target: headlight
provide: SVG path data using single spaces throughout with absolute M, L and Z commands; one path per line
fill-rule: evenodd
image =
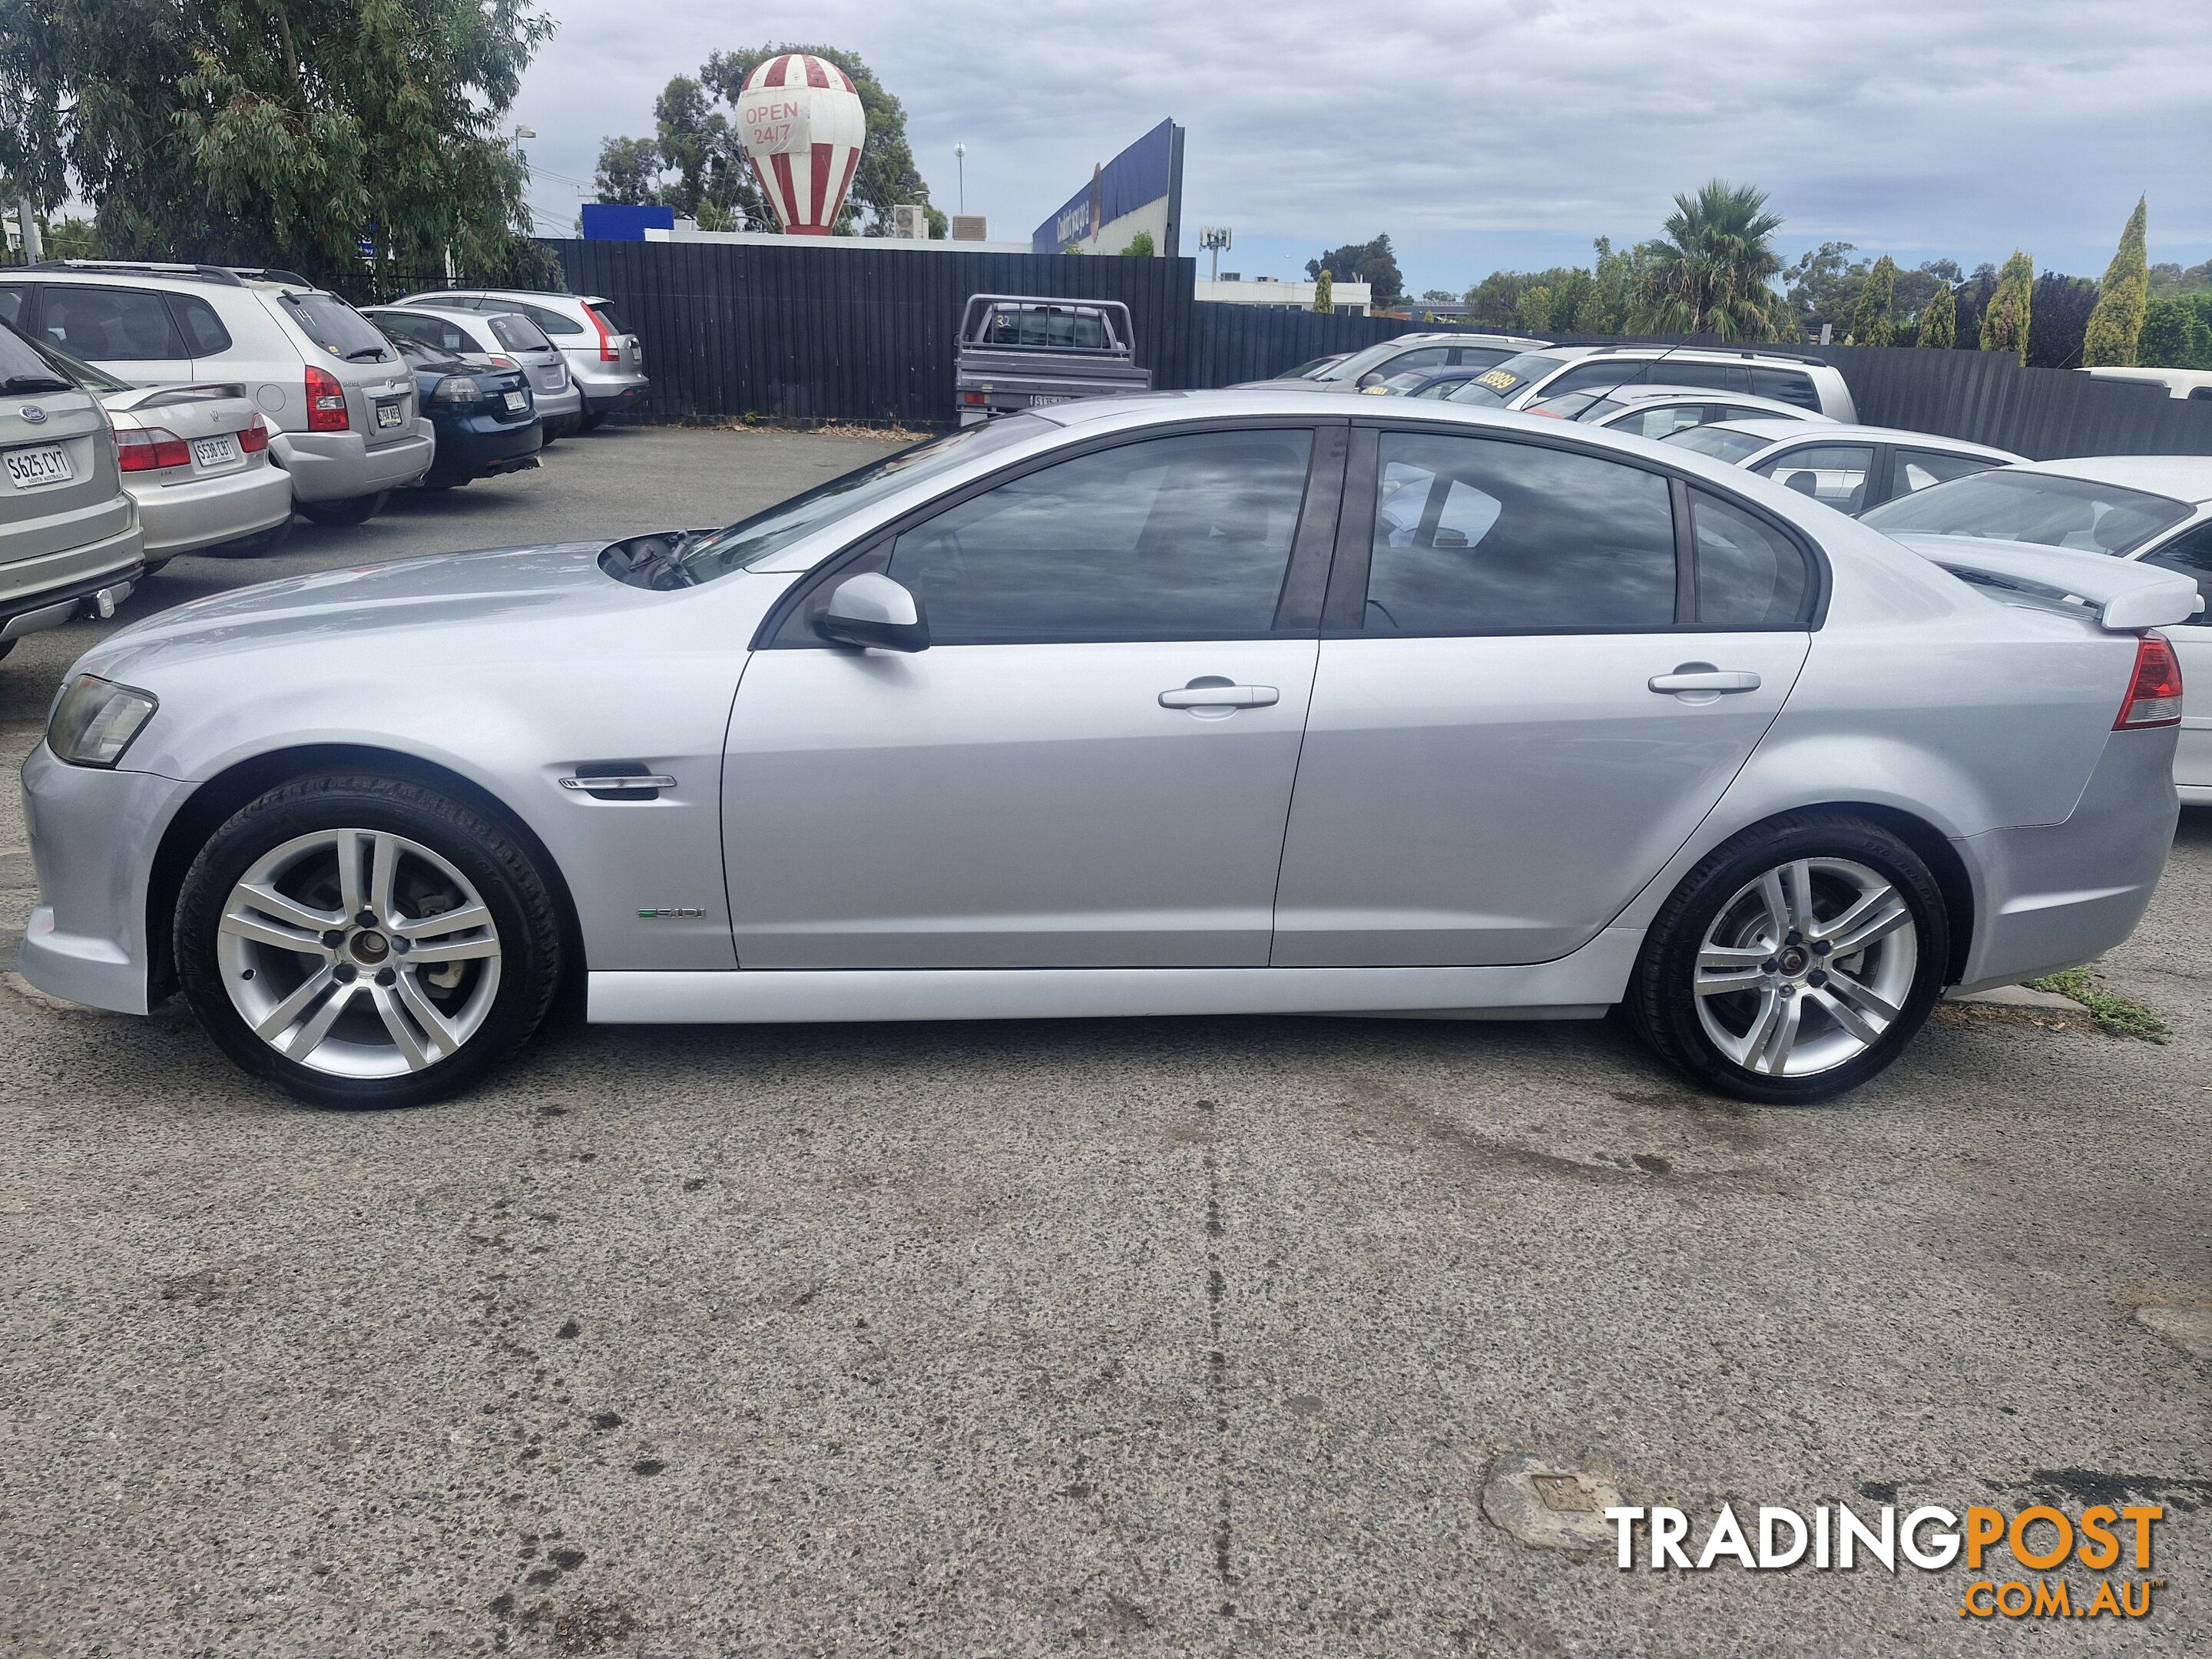
M 159 705 L 153 694 L 82 674 L 71 682 L 56 704 L 46 730 L 47 744 L 60 759 L 76 765 L 112 768 Z

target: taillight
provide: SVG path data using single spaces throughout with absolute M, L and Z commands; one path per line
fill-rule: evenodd
M 2178 725 L 2182 716 L 2183 684 L 2179 665 L 2168 640 L 2155 631 L 2141 635 L 2130 690 L 2114 725 L 2114 730 L 2146 728 Z
M 595 308 L 586 304 L 584 309 L 598 331 L 599 341 L 599 359 L 604 362 L 619 362 L 619 354 L 614 344 L 615 336 Z
M 242 452 L 247 453 L 258 453 L 266 450 L 269 441 L 269 433 L 266 424 L 258 413 L 251 416 L 249 424 L 236 434 Z
M 960 401 L 963 405 L 980 406 L 986 404 L 988 401 L 987 394 L 981 392 L 969 391 L 960 393 Z
M 120 470 L 125 472 L 149 471 L 190 465 L 190 449 L 183 439 L 165 428 L 154 428 L 139 430 L 118 430 L 115 434 Z
M 509 356 L 500 355 L 491 355 L 488 360 L 492 366 L 505 370 L 520 371 L 521 365 L 514 359 Z
M 309 431 L 344 431 L 350 426 L 344 389 L 335 375 L 316 365 L 309 364 L 306 369 L 306 392 Z

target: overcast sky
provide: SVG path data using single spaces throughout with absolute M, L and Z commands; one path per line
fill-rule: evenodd
M 732 6 L 724 0 L 540 0 L 561 27 L 526 76 L 514 118 L 535 128 L 533 202 L 554 233 L 573 222 L 604 136 L 651 134 L 653 99 L 671 74 L 695 71 L 710 50 L 789 40 L 836 45 L 860 58 L 905 104 L 910 138 L 937 206 L 957 208 L 954 143 L 966 143 L 966 207 L 988 216 L 994 240 L 1019 240 L 1087 180 L 1091 168 L 1165 117 L 1186 126 L 1185 252 L 1201 222 L 1231 225 L 1237 240 L 1223 269 L 1290 276 L 1322 247 L 1389 232 L 1411 288 L 1461 290 L 1492 270 L 1585 261 L 1593 235 L 1628 242 L 1656 234 L 1672 196 L 1715 175 L 1760 185 L 1785 218 L 1785 251 L 1838 239 L 1911 263 L 1946 254 L 1968 266 L 2026 247 L 2040 269 L 2100 275 L 2137 193 L 2149 194 L 2151 258 L 2192 264 L 2212 256 L 2212 5 L 2202 0 L 1396 0 L 1380 25 L 1357 3 L 1193 5 L 1190 1 L 945 0 L 926 6 L 834 0 Z

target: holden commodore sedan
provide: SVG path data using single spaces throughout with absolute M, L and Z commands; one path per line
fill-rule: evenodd
M 1989 986 L 2087 960 L 2129 934 L 2160 875 L 2178 809 L 2170 779 L 2180 678 L 2156 626 L 2195 608 L 2187 577 L 2082 554 L 1974 544 L 1948 568 L 1754 474 L 1589 427 L 1470 408 L 1270 390 L 1102 399 L 1006 418 L 908 449 L 732 526 L 332 570 L 185 605 L 103 640 L 70 674 L 23 775 L 40 895 L 23 971 L 53 994 L 137 1013 L 179 988 L 234 1060 L 309 1101 L 367 1107 L 428 1101 L 468 1085 L 532 1036 L 565 982 L 601 1023 L 763 1022 L 1267 1012 L 1574 1019 L 1621 1007 L 1662 1057 L 1712 1089 L 1753 1101 L 1800 1103 L 1849 1091 L 1892 1062 L 1947 985 Z

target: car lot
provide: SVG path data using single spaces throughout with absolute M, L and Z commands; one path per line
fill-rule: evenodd
M 2212 996 L 2212 813 L 2190 811 L 2157 906 L 2109 974 L 2175 1025 L 2165 1048 L 2101 1036 L 2072 1015 L 1948 1012 L 1887 1075 L 1834 1108 L 1761 1112 L 1661 1080 L 1624 1031 L 1606 1024 L 1243 1020 L 557 1031 L 478 1096 L 422 1112 L 356 1117 L 303 1110 L 243 1079 L 177 1009 L 137 1023 L 0 989 L 0 1109 L 7 1121 L 0 1632 L 28 1652 L 1489 1653 L 2015 1651 L 2032 1640 L 2151 1653 L 2212 1642 L 2212 1412 L 2208 1412 L 2207 1005 Z M 1601 1473 L 1636 1504 L 2087 1503 L 2110 1491 L 2164 1506 L 2152 1617 L 2094 1636 L 1960 1619 L 1964 1571 L 1656 1575 L 1522 1545 L 1484 1514 L 1485 1473 L 1518 1451 Z M 276 558 L 177 561 L 121 617 L 264 577 L 446 549 L 725 520 L 884 450 L 865 439 L 611 428 L 561 447 L 557 465 L 441 496 L 407 495 L 357 530 L 300 528 Z M 0 667 L 0 745 L 11 764 L 34 743 L 53 687 L 95 624 L 31 636 Z M 31 881 L 13 794 L 0 801 L 0 952 L 13 961 Z

